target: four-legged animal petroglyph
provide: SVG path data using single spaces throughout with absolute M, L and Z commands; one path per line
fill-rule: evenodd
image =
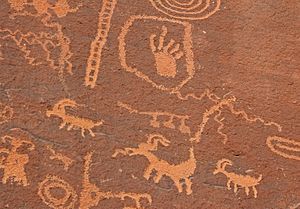
M 24 167 L 28 164 L 29 160 L 29 158 L 28 154 L 19 153 L 19 148 L 23 147 L 24 146 L 28 151 L 32 151 L 36 148 L 32 142 L 25 140 L 5 135 L 7 136 L 1 137 L 2 141 L 2 143 L 9 143 L 11 147 L 10 149 L 6 148 L 0 148 L 0 154 L 5 156 L 0 157 L 0 169 L 3 169 L 4 171 L 2 182 L 4 184 L 8 183 L 10 181 L 11 183 L 15 182 L 19 185 L 27 186 L 29 185 Z
M 113 15 L 114 9 L 117 3 L 117 0 L 103 0 L 102 3 L 102 7 L 99 13 L 98 24 L 98 29 L 97 34 L 94 40 L 91 44 L 90 53 L 87 63 L 86 73 L 85 80 L 85 85 L 90 87 L 93 88 L 96 86 L 96 82 L 98 77 L 100 65 L 101 65 L 101 58 L 104 45 L 105 46 L 110 28 L 112 15 Z
M 146 157 L 149 162 L 149 166 L 145 169 L 144 176 L 148 181 L 154 169 L 157 172 L 154 178 L 154 183 L 159 183 L 159 182 L 163 176 L 167 176 L 171 178 L 177 188 L 180 194 L 183 190 L 183 184 L 182 179 L 186 187 L 186 191 L 187 195 L 192 194 L 192 182 L 190 178 L 192 177 L 195 171 L 197 162 L 194 155 L 194 149 L 192 148 L 189 149 L 190 154 L 189 159 L 177 165 L 171 164 L 166 161 L 159 158 L 152 153 L 152 151 L 156 151 L 158 148 L 158 143 L 164 146 L 169 146 L 170 141 L 161 135 L 151 134 L 148 138 L 147 143 L 142 143 L 136 148 L 126 148 L 123 150 L 118 150 L 114 153 L 113 157 L 115 157 L 119 154 L 127 155 L 132 156 L 140 155 Z
M 175 43 L 174 39 L 171 39 L 167 45 L 165 45 L 165 38 L 167 34 L 168 31 L 166 26 L 162 26 L 162 31 L 159 37 L 159 42 L 157 46 L 155 44 L 155 39 L 157 36 L 156 34 L 152 34 L 150 38 L 150 47 L 155 58 L 155 60 L 157 72 L 160 76 L 169 77 L 175 77 L 177 73 L 177 60 L 183 57 L 184 53 L 180 48 L 180 44 L 179 43 Z
M 64 171 L 65 170 L 67 171 L 72 163 L 75 161 L 70 158 L 60 153 L 57 153 L 51 146 L 47 146 L 47 149 L 51 152 L 51 156 L 49 158 L 52 160 L 57 160 L 62 162 L 64 167 Z
M 75 101 L 68 99 L 62 99 L 55 104 L 52 110 L 48 110 L 46 113 L 47 116 L 50 117 L 53 115 L 58 117 L 62 119 L 63 121 L 60 126 L 59 128 L 61 129 L 66 126 L 64 125 L 69 125 L 67 129 L 68 131 L 72 129 L 80 128 L 81 130 L 81 134 L 84 138 L 85 136 L 85 130 L 89 130 L 90 135 L 94 137 L 95 135 L 91 129 L 95 127 L 99 126 L 103 124 L 103 121 L 95 122 L 89 119 L 81 118 L 67 114 L 66 109 L 66 107 L 71 107 L 73 108 L 78 106 L 78 105 Z
M 237 193 L 238 187 L 238 186 L 242 186 L 240 187 L 245 188 L 246 195 L 248 196 L 250 191 L 249 187 L 250 188 L 252 188 L 254 195 L 255 198 L 257 198 L 258 191 L 257 193 L 256 187 L 260 182 L 262 179 L 262 175 L 258 175 L 260 176 L 258 178 L 252 177 L 248 175 L 242 175 L 231 172 L 226 171 L 226 166 L 229 165 L 233 165 L 232 161 L 231 161 L 227 159 L 222 159 L 217 162 L 217 167 L 213 173 L 215 175 L 219 173 L 221 173 L 225 175 L 228 178 L 227 185 L 228 190 L 232 189 L 231 188 L 231 183 L 235 184 L 234 185 L 234 193 Z
M 186 119 L 187 121 L 190 117 L 186 115 L 178 115 L 167 112 L 149 112 L 139 111 L 135 109 L 133 109 L 130 105 L 120 102 L 118 102 L 118 106 L 127 110 L 128 112 L 137 114 L 150 116 L 152 118 L 150 121 L 150 125 L 155 128 L 159 128 L 161 125 L 161 123 L 164 127 L 172 129 L 178 129 L 181 133 L 186 134 L 191 134 L 191 130 L 190 129 L 186 124 Z M 159 121 L 159 117 L 164 117 L 164 116 L 168 117 L 168 120 L 163 122 L 163 120 Z M 176 127 L 175 122 L 175 121 L 179 120 L 181 122 L 180 123 L 179 127 Z
M 271 136 L 267 138 L 267 143 L 266 141 L 267 146 L 271 149 L 271 151 L 279 155 L 288 159 L 300 160 L 300 142 L 295 141 L 290 139 L 288 139 L 281 137 L 275 136 Z
M 188 20 L 199 20 L 208 18 L 219 10 L 221 4 L 221 0 L 191 0 L 187 1 L 169 0 L 149 0 L 156 9 L 164 14 L 174 18 L 176 18 Z
M 78 200 L 77 194 L 72 186 L 64 180 L 59 177 L 51 175 L 48 175 L 39 185 L 39 187 L 38 194 L 45 204 L 54 209 L 74 209 L 76 201 Z M 58 197 L 52 192 L 54 189 L 58 189 L 64 192 L 62 197 Z
M 131 199 L 135 202 L 136 206 L 137 207 L 124 207 L 124 209 L 143 209 L 142 205 L 141 200 L 146 199 L 150 205 L 152 203 L 152 199 L 150 195 L 148 194 L 142 194 L 130 193 L 122 192 L 118 193 L 108 192 L 102 192 L 96 185 L 91 183 L 90 180 L 90 168 L 92 160 L 92 157 L 93 153 L 91 152 L 85 156 L 85 161 L 83 179 L 83 188 L 80 197 L 80 204 L 79 208 L 82 209 L 90 209 L 90 208 L 98 205 L 101 200 L 108 199 L 116 198 L 122 200 L 126 198 L 130 198 Z

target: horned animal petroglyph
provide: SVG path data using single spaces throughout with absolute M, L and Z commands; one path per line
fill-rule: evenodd
M 157 134 L 151 134 L 148 138 L 147 143 L 143 143 L 139 144 L 137 148 L 126 148 L 121 150 L 117 150 L 112 157 L 116 157 L 119 153 L 120 154 L 131 156 L 141 155 L 147 158 L 149 162 L 149 165 L 144 172 L 144 176 L 148 181 L 151 175 L 154 170 L 157 172 L 154 178 L 154 183 L 159 183 L 159 182 L 163 176 L 167 176 L 171 178 L 177 188 L 180 194 L 183 190 L 183 184 L 181 180 L 183 180 L 186 187 L 186 192 L 189 196 L 192 192 L 192 182 L 190 178 L 192 177 L 195 171 L 197 162 L 194 155 L 194 150 L 192 146 L 189 151 L 190 155 L 188 160 L 176 165 L 168 163 L 168 162 L 159 158 L 152 153 L 152 151 L 157 151 L 159 143 L 164 146 L 169 146 L 170 142 L 164 136 Z
M 62 119 L 63 121 L 60 126 L 59 128 L 61 129 L 67 125 L 69 125 L 67 129 L 68 131 L 72 129 L 80 128 L 81 130 L 81 134 L 84 138 L 85 136 L 85 130 L 89 130 L 90 135 L 94 137 L 95 135 L 91 129 L 95 127 L 99 126 L 103 124 L 103 121 L 95 122 L 89 119 L 81 118 L 67 114 L 66 109 L 66 107 L 71 107 L 73 108 L 78 106 L 78 105 L 75 101 L 68 99 L 63 99 L 61 100 L 55 104 L 52 110 L 48 110 L 46 113 L 47 116 L 50 117 L 53 115 L 58 117 Z
M 219 173 L 221 173 L 225 175 L 228 178 L 227 185 L 228 190 L 232 189 L 230 184 L 233 183 L 234 185 L 234 193 L 237 193 L 238 187 L 238 186 L 242 186 L 240 187 L 245 188 L 246 195 L 248 196 L 250 191 L 249 187 L 251 187 L 253 191 L 255 199 L 256 198 L 258 193 L 257 190 L 255 186 L 259 184 L 262 179 L 262 175 L 258 175 L 260 176 L 258 178 L 252 177 L 248 175 L 242 175 L 231 172 L 226 171 L 226 166 L 229 165 L 233 165 L 232 161 L 231 161 L 227 159 L 222 159 L 217 162 L 217 167 L 213 173 L 215 175 Z

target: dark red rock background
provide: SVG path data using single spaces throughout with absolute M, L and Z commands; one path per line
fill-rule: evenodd
M 219 115 L 223 125 L 221 131 L 229 137 L 225 144 L 219 131 L 220 124 L 214 119 L 219 112 L 212 114 L 206 125 L 199 143 L 190 141 L 192 136 L 162 125 L 158 128 L 150 126 L 150 115 L 132 113 L 119 106 L 117 102 L 123 102 L 142 112 L 165 112 L 189 116 L 187 123 L 193 133 L 197 131 L 205 113 L 215 103 L 206 97 L 201 100 L 190 97 L 184 101 L 170 92 L 160 90 L 124 69 L 120 62 L 118 37 L 126 21 L 133 15 L 152 16 L 172 19 L 152 6 L 149 0 L 128 0 L 118 1 L 113 14 L 107 41 L 102 52 L 101 66 L 95 88 L 84 86 L 85 76 L 91 43 L 94 39 L 98 28 L 98 13 L 104 1 L 80 0 L 68 1 L 71 8 L 79 6 L 78 10 L 61 16 L 50 8 L 39 14 L 34 6 L 28 5 L 20 9 L 8 0 L 3 0 L 0 5 L 0 114 L 0 137 L 10 136 L 34 143 L 34 149 L 23 148 L 16 151 L 30 158 L 24 168 L 28 182 L 27 186 L 18 183 L 11 178 L 9 182 L 3 183 L 5 163 L 1 166 L 1 157 L 6 153 L 0 153 L 0 208 L 23 209 L 42 208 L 101 208 L 114 209 L 123 208 L 184 209 L 220 208 L 229 209 L 251 208 L 260 209 L 291 209 L 300 208 L 300 123 L 299 18 L 300 4 L 296 1 L 247 1 L 234 1 L 222 0 L 219 11 L 204 20 L 180 20 L 191 24 L 195 71 L 195 75 L 180 91 L 183 95 L 192 94 L 199 96 L 207 90 L 220 98 L 236 98 L 233 105 L 237 111 L 244 111 L 247 115 L 232 113 L 229 108 L 224 108 Z M 111 157 L 117 149 L 132 148 L 147 142 L 149 134 L 161 134 L 171 142 L 169 146 L 159 146 L 154 155 L 170 164 L 180 164 L 189 158 L 189 149 L 193 147 L 197 167 L 190 177 L 192 184 L 192 194 L 187 194 L 185 185 L 181 194 L 170 177 L 163 176 L 158 184 L 154 182 L 155 171 L 149 181 L 143 176 L 149 162 L 143 155 Z M 148 34 L 161 34 L 162 23 L 142 21 L 134 33 L 129 33 L 128 60 L 133 65 L 140 66 L 145 65 L 145 73 L 158 82 L 171 86 L 183 78 L 161 78 L 156 74 L 153 56 L 149 56 L 148 45 L 138 45 L 149 40 Z M 152 197 L 152 204 L 142 199 L 140 207 L 130 198 L 103 198 L 90 207 L 80 200 L 83 191 L 84 167 L 87 154 L 93 152 L 90 168 L 90 182 L 98 187 L 100 192 L 147 194 Z M 46 112 L 52 109 L 57 102 L 67 98 L 81 105 L 76 108 L 66 108 L 70 115 L 95 121 L 104 121 L 103 125 L 93 127 L 94 137 L 86 131 L 83 138 L 79 128 L 67 130 L 67 126 L 59 130 L 62 119 L 56 116 L 47 117 Z M 54 63 L 52 67 L 40 43 L 23 41 L 26 33 L 54 35 L 58 33 L 57 28 L 48 26 L 43 21 L 48 14 L 52 23 L 60 25 L 62 34 L 69 39 L 69 51 L 73 54 L 69 58 L 73 74 L 68 73 L 65 64 L 59 64 L 59 57 L 62 52 L 60 43 L 52 37 L 52 44 L 46 46 Z M 48 175 L 57 176 L 74 189 L 74 205 L 66 203 L 52 206 L 42 199 L 39 193 L 41 185 Z M 263 178 L 256 187 L 258 194 L 256 199 L 251 188 L 248 197 L 240 184 L 236 194 L 231 183 L 231 190 L 226 189 L 227 177 L 221 173 L 213 175 L 217 162 L 222 159 L 230 159 L 233 165 L 225 167 L 228 172 L 256 178 L 261 174 Z M 268 147 L 267 138 L 276 136 L 289 140 L 285 145 L 294 147 L 294 151 L 288 151 L 288 157 L 277 154 Z M 68 170 L 64 169 L 62 161 L 50 159 L 49 147 L 74 161 Z M 168 34 L 175 40 L 182 41 L 182 30 L 172 23 L 164 23 L 169 29 Z M 66 195 L 66 191 L 53 188 L 51 194 L 59 199 Z M 11 146 L 1 140 L 0 149 Z M 184 64 L 179 64 L 179 71 L 185 70 Z M 280 128 L 267 122 L 275 122 Z M 57 1 L 48 1 L 53 6 Z M 14 15 L 25 11 L 24 15 Z M 29 53 L 27 58 L 24 46 Z M 250 122 L 254 118 L 262 119 Z M 169 120 L 163 116 L 162 121 Z

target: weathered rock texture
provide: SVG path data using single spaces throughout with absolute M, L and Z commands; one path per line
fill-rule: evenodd
M 180 0 L 27 0 L 2 0 L 0 6 L 0 183 L 0 208 L 22 209 L 43 208 L 65 209 L 78 208 L 84 209 L 103 208 L 203 209 L 207 208 L 226 209 L 294 209 L 300 207 L 300 129 L 299 14 L 300 6 L 297 1 L 248 1 L 210 0 L 206 1 Z

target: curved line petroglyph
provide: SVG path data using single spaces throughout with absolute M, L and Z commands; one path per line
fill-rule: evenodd
M 64 180 L 59 177 L 51 175 L 48 175 L 39 185 L 39 187 L 38 194 L 45 204 L 54 209 L 73 209 L 78 198 L 76 193 L 73 187 L 68 183 Z M 59 198 L 55 196 L 52 192 L 53 189 L 59 189 L 63 191 L 64 191 L 64 196 Z
M 190 129 L 186 124 L 186 119 L 187 121 L 190 117 L 186 115 L 177 115 L 172 113 L 166 112 L 154 112 L 140 111 L 133 108 L 129 105 L 121 102 L 118 102 L 118 106 L 128 111 L 128 112 L 137 114 L 142 115 L 146 115 L 151 117 L 152 118 L 150 121 L 150 126 L 155 127 L 153 128 L 158 128 L 162 125 L 167 128 L 174 129 L 178 129 L 181 133 L 186 134 L 191 134 L 191 130 Z M 161 123 L 159 117 L 164 117 L 164 116 L 169 118 L 169 119 L 165 121 L 161 120 Z M 180 122 L 180 126 L 176 128 L 175 121 L 179 120 Z
M 148 194 L 127 193 L 125 192 L 114 193 L 110 192 L 102 192 L 96 185 L 91 183 L 90 180 L 90 169 L 92 161 L 92 158 L 93 152 L 89 152 L 85 157 L 84 171 L 83 178 L 83 188 L 80 197 L 80 204 L 79 208 L 82 209 L 89 209 L 92 207 L 97 206 L 100 202 L 101 200 L 108 199 L 116 198 L 121 200 L 125 200 L 125 198 L 129 198 L 133 200 L 135 203 L 136 207 L 124 207 L 124 209 L 143 209 L 142 205 L 141 200 L 147 200 L 150 205 L 152 203 L 152 199 L 150 195 Z
M 216 13 L 220 8 L 221 2 L 221 0 L 190 0 L 190 1 L 186 3 L 181 0 L 150 0 L 151 3 L 153 7 L 154 7 L 160 12 L 171 17 L 180 19 L 189 20 L 200 20 L 205 19 Z
M 66 171 L 70 168 L 71 164 L 75 161 L 70 158 L 60 153 L 58 153 L 50 146 L 45 147 L 48 149 L 51 154 L 49 157 L 51 160 L 55 160 L 60 161 L 63 163 L 64 170 Z
M 12 146 L 11 147 L 10 149 L 6 148 L 0 148 L 0 161 L 0 169 L 4 170 L 2 181 L 3 185 L 9 182 L 24 186 L 28 186 L 29 184 L 25 170 L 25 166 L 29 163 L 29 158 L 28 154 L 19 153 L 18 151 L 20 147 L 25 146 L 27 151 L 32 151 L 35 149 L 35 145 L 31 142 L 27 140 L 20 139 L 12 136 L 7 135 L 3 137 L 1 137 L 1 142 L 4 143 L 8 143 Z
M 192 27 L 189 23 L 165 18 L 161 18 L 152 16 L 131 16 L 122 28 L 122 30 L 118 38 L 119 40 L 119 52 L 121 64 L 124 69 L 128 72 L 134 73 L 136 76 L 149 83 L 154 87 L 163 91 L 176 92 L 180 90 L 186 83 L 192 79 L 195 73 L 194 62 L 194 57 L 192 49 L 192 36 L 191 38 L 192 31 Z M 186 59 L 186 68 L 187 74 L 186 78 L 181 81 L 177 86 L 173 87 L 165 87 L 164 85 L 157 83 L 145 74 L 135 67 L 130 66 L 127 62 L 127 47 L 126 38 L 132 27 L 135 21 L 152 20 L 157 21 L 163 23 L 169 23 L 178 24 L 184 27 L 184 35 L 182 43 L 182 50 L 184 55 Z M 160 46 L 162 43 L 162 36 L 160 36 L 160 45 L 156 48 L 153 44 L 154 33 L 149 37 L 150 49 L 156 59 L 157 72 L 165 76 L 171 77 L 175 76 L 175 66 L 176 58 L 170 57 L 167 53 L 161 52 L 163 53 L 155 52 L 158 50 L 155 50 L 164 46 Z M 166 58 L 168 62 L 173 63 L 173 68 L 171 71 L 170 69 L 166 71 L 161 69 L 166 66 Z M 166 28 L 163 27 L 163 35 L 166 36 Z M 179 58 L 180 53 L 176 50 L 177 54 L 177 58 Z M 169 43 L 173 45 L 173 40 Z M 168 49 L 169 46 L 167 45 L 165 49 Z
M 103 121 L 95 122 L 89 119 L 81 118 L 67 114 L 66 109 L 66 107 L 70 107 L 75 108 L 79 105 L 74 101 L 69 99 L 62 99 L 55 104 L 52 110 L 48 110 L 46 113 L 47 117 L 56 116 L 62 119 L 63 121 L 59 127 L 61 129 L 67 125 L 69 125 L 67 129 L 69 131 L 72 129 L 80 128 L 82 137 L 85 137 L 85 130 L 89 131 L 90 134 L 93 138 L 95 135 L 92 130 L 92 128 L 103 125 Z
M 93 88 L 95 87 L 99 72 L 101 63 L 101 58 L 104 45 L 105 46 L 110 28 L 111 23 L 111 19 L 113 15 L 114 10 L 117 3 L 117 0 L 103 0 L 101 9 L 99 13 L 98 22 L 98 29 L 97 34 L 95 38 L 91 44 L 90 50 L 90 54 L 88 59 L 87 64 L 85 80 L 85 85 L 90 87 Z
M 65 83 L 64 75 L 64 71 L 66 71 L 70 74 L 73 74 L 72 69 L 72 64 L 70 60 L 73 54 L 70 50 L 70 39 L 64 34 L 63 30 L 63 26 L 59 23 L 52 20 L 53 16 L 51 10 L 59 18 L 65 17 L 67 14 L 77 12 L 81 5 L 79 5 L 75 8 L 71 8 L 69 5 L 68 0 L 58 0 L 54 5 L 50 4 L 47 0 L 31 0 L 33 1 L 25 0 L 8 0 L 12 9 L 14 10 L 14 13 L 9 16 L 14 19 L 19 16 L 29 16 L 37 18 L 40 18 L 41 23 L 48 28 L 54 29 L 57 32 L 54 34 L 46 33 L 44 32 L 38 35 L 31 32 L 29 34 L 35 37 L 34 41 L 43 46 L 43 50 L 47 52 L 47 61 L 50 61 L 50 65 L 53 69 L 58 70 L 58 75 L 64 89 L 68 89 Z M 59 57 L 56 65 L 49 57 L 49 49 L 47 49 L 47 45 L 53 46 L 60 47 Z M 35 38 L 44 36 L 47 37 L 46 43 L 41 42 L 41 40 Z M 25 50 L 25 54 L 29 52 L 24 46 L 20 46 L 21 50 Z M 33 8 L 35 12 L 31 11 L 26 8 Z M 57 40 L 58 44 L 54 44 Z M 28 34 L 24 34 L 25 37 Z M 30 58 L 29 62 L 32 60 Z M 24 40 L 25 42 L 28 40 Z
M 159 134 L 150 134 L 147 141 L 148 142 L 139 144 L 137 148 L 128 148 L 117 150 L 113 155 L 114 158 L 121 154 L 127 156 L 135 156 L 140 155 L 146 157 L 149 162 L 148 166 L 144 172 L 144 177 L 148 180 L 150 179 L 151 175 L 154 170 L 157 172 L 154 178 L 154 183 L 158 183 L 164 175 L 171 178 L 177 188 L 179 193 L 183 192 L 183 184 L 182 179 L 186 187 L 186 194 L 189 195 L 192 193 L 192 183 L 191 178 L 195 171 L 197 166 L 196 164 L 197 162 L 194 155 L 194 147 L 190 148 L 189 153 L 189 159 L 179 164 L 171 164 L 166 161 L 159 158 L 151 152 L 157 150 L 159 143 L 164 146 L 169 146 L 170 142 L 163 136 Z
M 256 187 L 260 182 L 262 179 L 262 175 L 260 174 L 258 178 L 252 177 L 248 175 L 242 175 L 231 172 L 226 171 L 226 166 L 229 165 L 233 165 L 232 161 L 231 161 L 227 159 L 222 159 L 217 162 L 217 167 L 213 173 L 215 175 L 219 173 L 221 173 L 225 175 L 228 178 L 227 185 L 228 190 L 232 189 L 231 188 L 231 183 L 235 184 L 234 185 L 234 193 L 237 193 L 238 187 L 238 186 L 242 186 L 240 187 L 245 188 L 246 195 L 248 196 L 250 191 L 249 187 L 250 188 L 252 188 L 254 194 L 254 198 L 257 198 L 257 194 L 258 194 Z
M 300 142 L 295 141 L 290 139 L 285 138 L 276 136 L 271 136 L 269 137 L 268 137 L 266 142 L 267 146 L 271 149 L 271 151 L 285 158 L 290 159 L 296 160 L 300 161 Z

